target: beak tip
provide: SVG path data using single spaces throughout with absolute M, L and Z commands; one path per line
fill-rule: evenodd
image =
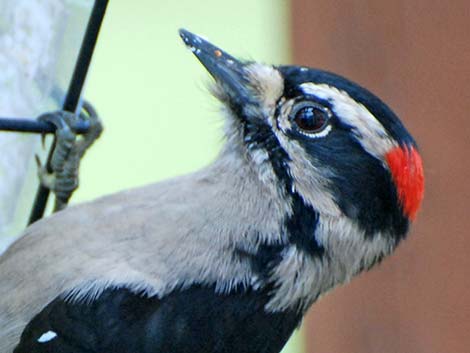
M 179 34 L 182 39 L 185 43 L 187 43 L 189 39 L 188 40 L 188 35 L 190 32 L 185 29 L 181 28 L 178 31 Z
M 246 80 L 244 76 L 244 64 L 208 41 L 204 38 L 190 32 L 184 29 L 180 29 L 179 34 L 187 48 L 192 52 L 213 77 L 216 81 L 225 85 L 237 99 L 242 99 L 248 102 L 251 98 L 251 93 L 246 86 Z
M 201 38 L 195 34 L 192 33 L 185 29 L 181 28 L 178 32 L 185 45 L 190 49 L 199 47 L 202 43 L 203 42 Z

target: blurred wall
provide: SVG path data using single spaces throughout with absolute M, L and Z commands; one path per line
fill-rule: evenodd
M 470 216 L 468 204 L 470 197 L 470 166 L 468 154 L 470 149 L 470 3 L 466 0 L 458 0 L 450 2 L 422 0 L 408 1 L 362 1 L 292 0 L 292 34 L 294 62 L 327 69 L 345 75 L 369 88 L 385 100 L 403 120 L 420 145 L 425 164 L 426 190 L 424 205 L 409 238 L 394 255 L 377 268 L 355 280 L 348 286 L 338 289 L 315 305 L 308 318 L 308 352 L 323 353 L 389 353 L 406 352 L 421 353 L 468 353 L 470 345 Z
M 94 103 L 104 121 L 105 131 L 101 138 L 85 157 L 81 171 L 81 187 L 73 198 L 73 203 L 126 188 L 157 181 L 165 178 L 195 170 L 209 163 L 216 156 L 222 141 L 221 127 L 222 120 L 218 111 L 218 104 L 208 93 L 206 86 L 212 80 L 190 51 L 185 48 L 177 33 L 178 28 L 182 27 L 204 36 L 236 56 L 273 63 L 286 63 L 289 59 L 289 7 L 287 2 L 280 0 L 239 0 L 231 2 L 178 0 L 143 0 L 135 2 L 124 0 L 110 0 L 107 12 L 89 74 L 85 97 Z M 293 353 L 301 351 L 300 340 L 295 339 L 286 350 Z

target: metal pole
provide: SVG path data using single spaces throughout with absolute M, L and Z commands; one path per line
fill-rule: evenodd
M 40 133 L 44 134 L 49 133 L 54 133 L 56 129 L 54 125 L 48 122 L 35 120 L 31 119 L 26 119 L 8 118 L 0 117 L 0 131 L 6 131 L 28 133 Z M 85 120 L 77 122 L 73 129 L 77 134 L 82 134 L 87 132 L 90 126 L 89 122 Z
M 79 102 L 81 93 L 98 36 L 100 27 L 102 23 L 106 10 L 108 0 L 95 0 L 93 7 L 80 50 L 73 74 L 67 93 L 63 107 L 63 110 L 75 113 Z M 49 195 L 49 189 L 45 188 L 44 186 L 40 185 L 37 192 L 33 208 L 30 216 L 29 223 L 30 224 L 41 218 L 44 213 Z M 54 143 L 48 157 L 47 167 L 50 171 L 50 161 L 55 144 Z

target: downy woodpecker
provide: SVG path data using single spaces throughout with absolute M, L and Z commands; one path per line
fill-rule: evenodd
M 422 200 L 423 192 L 422 162 L 414 140 L 394 113 L 378 98 L 362 87 L 338 75 L 320 70 L 294 66 L 273 66 L 238 60 L 204 39 L 182 29 L 180 35 L 185 43 L 215 79 L 214 94 L 221 102 L 226 120 L 225 132 L 226 142 L 215 162 L 197 172 L 68 208 L 28 227 L 22 236 L 0 257 L 0 352 L 113 352 L 272 353 L 280 351 L 310 305 L 326 292 L 372 266 L 391 253 L 405 236 Z

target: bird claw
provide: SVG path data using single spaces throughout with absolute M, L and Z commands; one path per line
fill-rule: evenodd
M 55 196 L 54 212 L 60 210 L 66 207 L 69 200 L 72 194 L 77 188 L 79 184 L 78 178 L 80 162 L 86 151 L 100 135 L 102 131 L 102 124 L 95 110 L 88 102 L 84 102 L 82 112 L 78 115 L 65 111 L 58 111 L 41 115 L 38 120 L 49 122 L 56 126 L 55 136 L 56 136 L 54 149 L 51 156 L 50 163 L 51 172 L 41 162 L 38 156 L 36 156 L 36 162 L 38 166 L 38 174 L 40 182 L 43 186 L 51 190 Z M 84 135 L 78 135 L 74 129 L 77 121 L 88 120 L 90 125 L 89 129 Z

